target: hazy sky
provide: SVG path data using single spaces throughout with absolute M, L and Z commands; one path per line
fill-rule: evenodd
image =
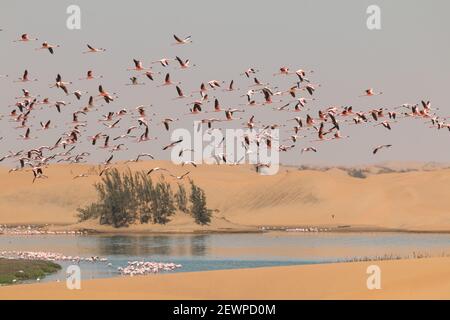
M 180 81 L 185 92 L 198 90 L 200 83 L 215 79 L 229 81 L 233 79 L 242 92 L 232 94 L 220 91 L 209 93 L 211 97 L 217 96 L 224 107 L 246 108 L 245 120 L 253 114 L 265 124 L 281 123 L 300 114 L 289 112 L 276 112 L 271 109 L 282 104 L 252 108 L 238 105 L 247 102 L 241 96 L 252 82 L 239 74 L 249 67 L 260 69 L 257 78 L 285 90 L 295 82 L 295 77 L 272 77 L 280 66 L 287 66 L 292 70 L 303 69 L 316 71 L 310 77 L 312 82 L 321 84 L 315 95 L 316 100 L 309 103 L 310 114 L 316 116 L 319 109 L 329 106 L 352 105 L 355 111 L 419 102 L 423 99 L 429 99 L 442 117 L 449 116 L 447 91 L 450 80 L 449 1 L 273 1 L 268 4 L 257 1 L 18 1 L 0 1 L 0 35 L 1 51 L 0 74 L 8 74 L 9 78 L 0 78 L 2 112 L 0 153 L 53 143 L 67 128 L 73 112 L 86 104 L 89 93 L 77 102 L 73 96 L 66 97 L 61 90 L 49 87 L 58 72 L 65 80 L 75 82 L 68 89 L 86 91 L 96 95 L 99 83 L 109 91 L 118 93 L 118 99 L 100 110 L 79 118 L 89 120 L 88 131 L 83 133 L 78 151 L 93 151 L 92 161 L 103 161 L 108 155 L 107 151 L 95 151 L 88 145 L 87 136 L 101 130 L 110 133 L 112 137 L 122 134 L 132 122 L 124 120 L 119 129 L 109 131 L 96 121 L 102 114 L 124 108 L 132 110 L 138 105 L 154 104 L 147 112 L 157 114 L 150 128 L 151 135 L 158 135 L 158 140 L 140 144 L 128 143 L 130 150 L 115 155 L 115 160 L 128 159 L 143 151 L 152 153 L 161 158 L 168 158 L 170 154 L 161 150 L 161 145 L 170 141 L 170 135 L 156 122 L 165 117 L 184 117 L 173 126 L 190 128 L 191 120 L 206 117 L 224 117 L 223 113 L 195 116 L 183 116 L 188 110 L 189 99 L 177 101 L 175 88 L 156 88 L 162 81 L 162 75 L 157 75 L 154 84 L 145 78 L 146 86 L 125 86 L 133 72 L 128 71 L 134 58 L 142 60 L 145 67 L 152 61 L 164 57 L 189 59 L 198 67 L 181 71 L 174 62 L 168 69 L 174 81 Z M 386 161 L 450 161 L 450 131 L 432 129 L 422 120 L 406 119 L 393 124 L 391 132 L 379 126 L 342 126 L 341 133 L 352 138 L 316 144 L 320 152 L 300 155 L 299 148 L 312 145 L 309 138 L 297 143 L 296 150 L 282 155 L 282 162 L 294 164 L 356 164 Z M 17 128 L 7 115 L 23 87 L 52 100 L 64 100 L 72 102 L 58 115 L 54 109 L 44 105 L 44 110 L 32 112 L 32 135 L 40 138 L 26 142 L 16 140 L 26 130 Z M 381 8 L 381 30 L 371 31 L 366 27 L 366 8 L 373 3 Z M 81 30 L 66 29 L 66 9 L 71 3 L 81 7 Z M 191 35 L 194 43 L 186 46 L 172 46 L 174 33 L 183 36 Z M 35 51 L 43 40 L 60 45 L 52 56 L 46 51 Z M 82 55 L 87 43 L 108 49 L 106 53 Z M 11 82 L 22 75 L 24 69 L 28 69 L 31 77 L 40 81 L 25 84 Z M 377 97 L 363 98 L 357 97 L 369 86 L 385 93 Z M 13 43 L 23 32 L 38 37 L 39 41 L 28 43 Z M 39 122 L 52 119 L 58 127 L 43 133 L 39 130 Z M 394 147 L 373 157 L 371 151 L 375 145 L 392 143 Z M 78 81 L 90 69 L 105 78 L 92 81 Z M 287 128 L 282 128 L 282 137 L 288 137 Z M 205 109 L 212 110 L 213 98 Z M 158 64 L 153 70 L 165 72 Z M 244 121 L 237 121 L 227 127 L 236 126 Z

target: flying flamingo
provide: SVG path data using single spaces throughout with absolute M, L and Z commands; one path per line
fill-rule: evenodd
M 306 147 L 301 149 L 301 153 L 308 152 L 312 152 L 310 151 L 314 152 L 317 152 L 317 149 L 313 147 Z
M 166 130 L 169 131 L 169 123 L 174 122 L 172 121 L 176 121 L 179 119 L 166 118 L 161 122 L 163 123 Z
M 50 127 L 51 120 L 48 120 L 48 121 L 44 123 L 42 122 L 40 122 L 40 123 L 42 130 L 48 130 Z
M 179 97 L 174 98 L 176 99 L 180 99 L 188 97 L 185 95 L 184 94 L 181 88 L 177 85 L 176 88 L 178 96 Z M 189 96 L 192 97 L 192 95 Z
M 285 66 L 279 68 L 279 72 L 273 74 L 273 76 L 280 75 L 288 75 L 289 73 L 289 68 Z
M 182 142 L 183 140 L 184 139 L 181 139 L 177 140 L 163 147 L 162 150 L 166 150 L 173 147 L 178 144 Z
M 168 170 L 164 168 L 159 167 L 155 167 L 151 169 L 147 172 L 147 175 L 149 175 L 153 172 L 160 171 L 167 171 L 168 173 Z
M 180 58 L 177 55 L 176 59 L 180 65 L 181 70 L 182 69 L 186 69 L 190 67 L 194 67 L 196 66 L 195 64 L 191 66 L 190 64 L 190 60 L 188 59 L 184 61 Z
M 389 122 L 388 121 L 384 121 L 375 125 L 374 126 L 382 125 L 383 127 L 389 130 L 391 130 L 391 127 Z
M 104 52 L 107 50 L 103 48 L 97 48 L 90 46 L 92 45 L 87 44 L 88 50 L 84 52 L 83 53 L 83 54 L 90 53 L 95 53 Z
M 382 92 L 373 92 L 375 91 L 371 88 L 367 89 L 366 89 L 364 94 L 359 97 L 364 97 L 369 96 L 380 95 L 384 93 Z
M 253 68 L 249 68 L 245 71 L 243 71 L 245 72 L 240 75 L 246 75 L 247 78 L 251 77 L 250 76 L 250 74 L 254 74 L 259 71 Z
M 182 84 L 180 82 L 176 83 L 172 82 L 171 77 L 170 79 L 170 75 L 171 74 L 167 73 L 164 79 L 164 80 L 163 84 L 158 87 L 167 86 L 169 86 L 175 84 L 180 85 L 178 84 Z
M 122 120 L 120 118 L 113 123 L 114 124 L 109 124 L 109 125 L 104 123 L 105 126 L 110 129 L 117 128 L 117 124 Z
M 177 180 L 181 180 L 188 175 L 189 175 L 190 172 L 188 170 L 187 172 L 181 175 L 182 176 L 177 176 L 170 174 L 170 176 L 171 176 L 177 179 Z
M 34 176 L 32 184 L 33 183 L 34 183 L 36 179 L 47 178 L 49 178 L 43 174 L 43 171 L 41 167 L 33 167 L 32 170 Z
M 222 91 L 227 91 L 229 92 L 237 90 L 240 90 L 240 88 L 236 88 L 235 90 L 234 85 L 234 80 L 231 80 L 228 86 L 228 88 L 226 88 Z
M 28 76 L 28 70 L 25 70 L 22 77 L 17 79 L 19 80 L 14 82 L 23 82 L 38 81 L 38 79 L 29 79 Z
M 128 86 L 145 85 L 145 83 L 138 82 L 138 78 L 134 76 L 130 78 L 131 83 L 125 84 Z
M 165 67 L 169 66 L 169 62 L 173 60 L 174 59 L 165 58 L 163 58 L 152 62 L 152 64 L 154 64 L 158 63 L 162 65 L 164 67 Z
M 52 45 L 47 42 L 43 42 L 40 48 L 36 48 L 36 50 L 47 50 L 52 54 L 54 54 L 54 48 L 57 48 L 61 46 L 57 45 Z
M 96 77 L 96 75 L 95 77 L 92 70 L 88 70 L 87 73 L 86 77 L 85 78 L 81 78 L 78 80 L 90 80 L 102 78 L 104 77 L 101 75 Z
M 26 34 L 22 34 L 20 38 L 17 40 L 12 41 L 14 42 L 26 42 L 38 40 L 38 38 L 30 38 L 28 34 L 24 33 Z
M 110 102 L 114 101 L 114 100 L 110 94 L 106 91 L 104 89 L 102 85 L 101 84 L 98 88 L 99 92 L 100 92 L 98 96 L 103 98 L 104 99 L 106 103 L 110 103 Z
M 23 140 L 27 140 L 32 139 L 30 136 L 30 130 L 31 132 L 30 128 L 27 128 L 27 129 L 24 135 L 20 135 L 20 136 Z
M 79 174 L 75 176 L 74 175 L 73 180 L 80 178 L 86 178 L 90 176 L 87 174 Z
M 126 70 L 131 71 L 140 71 L 151 70 L 148 68 L 144 68 L 141 61 L 136 59 L 133 59 L 133 61 L 135 65 L 135 67 L 133 68 L 129 68 Z
M 387 144 L 385 145 L 380 145 L 373 149 L 372 153 L 375 154 L 380 150 L 385 148 L 389 148 L 393 146 L 391 144 Z
M 192 43 L 191 36 L 188 36 L 183 39 L 180 38 L 174 34 L 173 36 L 176 41 L 176 42 L 172 44 L 175 45 L 179 45 Z

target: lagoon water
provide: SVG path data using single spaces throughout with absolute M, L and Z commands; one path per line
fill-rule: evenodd
M 158 235 L 86 235 L 80 236 L 58 235 L 22 236 L 0 235 L 0 250 L 41 251 L 61 253 L 67 255 L 77 255 L 85 257 L 97 256 L 109 258 L 107 263 L 92 263 L 84 262 L 80 263 L 82 279 L 100 278 L 118 276 L 117 268 L 125 266 L 127 262 L 135 260 L 144 261 L 173 262 L 182 264 L 182 268 L 172 272 L 202 271 L 226 269 L 325 263 L 363 258 L 389 255 L 406 257 L 415 254 L 439 255 L 450 254 L 450 234 L 377 233 L 299 233 L 278 232 L 274 233 L 248 234 Z M 65 280 L 65 267 L 74 263 L 58 262 L 64 267 L 60 272 L 46 277 L 43 281 Z

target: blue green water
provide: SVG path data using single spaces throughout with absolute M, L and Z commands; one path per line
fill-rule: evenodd
M 215 234 L 193 235 L 122 235 L 104 236 L 100 235 L 72 236 L 4 236 L 0 236 L 0 250 L 40 251 L 55 252 L 86 257 L 95 256 L 106 257 L 111 266 L 106 263 L 80 263 L 82 278 L 87 279 L 118 276 L 117 267 L 122 267 L 132 260 L 171 262 L 182 264 L 182 268 L 171 272 L 181 272 L 293 265 L 343 261 L 357 258 L 390 255 L 408 256 L 414 253 L 422 253 L 434 255 L 450 254 L 450 234 L 375 233 L 320 233 L 310 234 L 277 233 L 253 234 Z M 48 276 L 43 281 L 65 280 L 65 268 L 73 262 L 59 262 L 64 267 L 59 273 Z

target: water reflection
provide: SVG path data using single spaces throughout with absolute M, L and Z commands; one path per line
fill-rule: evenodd
M 83 276 L 88 279 L 94 278 L 118 276 L 117 268 L 126 265 L 129 260 L 140 260 L 170 262 L 177 262 L 184 266 L 175 272 L 215 270 L 317 263 L 329 262 L 364 257 L 371 257 L 387 255 L 398 255 L 404 257 L 414 252 L 435 255 L 450 254 L 450 234 L 408 234 L 404 233 L 344 234 L 289 234 L 277 233 L 275 234 L 224 234 L 170 235 L 127 235 L 55 236 L 50 235 L 38 236 L 0 236 L 0 250 L 39 251 L 45 251 L 62 253 L 67 255 L 96 256 L 106 257 L 111 265 L 86 263 L 82 264 Z M 44 281 L 65 280 L 64 270 L 45 279 Z
M 445 254 L 450 252 L 450 234 L 389 234 L 385 233 L 377 234 L 283 234 L 236 234 L 156 235 L 114 235 L 68 236 L 0 236 L 0 250 L 45 251 L 49 251 L 72 255 L 90 256 L 94 255 L 107 257 L 116 256 L 145 259 L 177 258 L 214 259 L 222 258 L 227 259 L 252 260 L 259 259 L 292 261 L 297 259 L 319 261 L 394 254 L 403 256 L 415 252 L 434 254 Z
M 208 247 L 208 235 L 195 235 L 190 238 L 190 254 L 193 256 L 206 256 L 208 253 L 207 249 Z
M 208 254 L 208 241 L 209 235 L 176 235 L 172 236 L 164 235 L 144 236 L 140 235 L 132 236 L 115 235 L 111 236 L 102 236 L 90 237 L 90 244 L 86 244 L 99 256 L 119 255 L 142 256 L 204 256 Z

